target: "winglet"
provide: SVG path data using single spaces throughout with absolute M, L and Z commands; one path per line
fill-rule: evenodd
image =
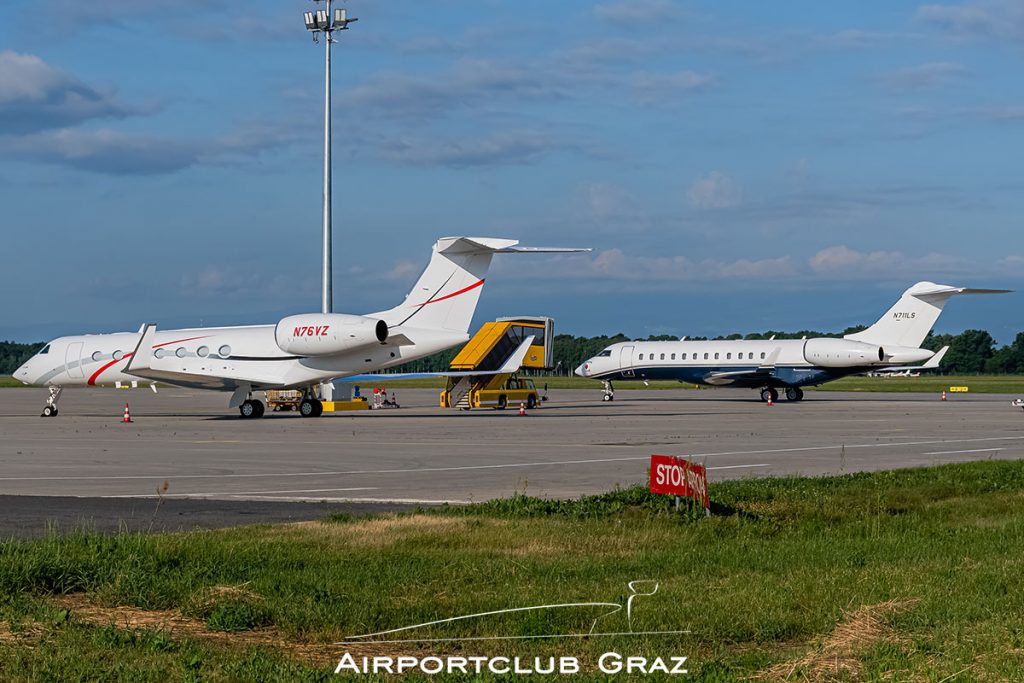
M 505 362 L 499 370 L 499 374 L 512 373 L 516 373 L 521 367 L 532 343 L 535 337 L 531 336 L 526 338 L 509 358 Z
M 142 333 L 139 341 L 128 363 L 124 369 L 124 372 L 130 374 L 136 371 L 143 370 L 147 370 L 151 368 L 152 351 L 151 352 L 156 331 L 156 324 L 152 323 L 148 323 L 141 326 Z
M 923 369 L 937 368 L 939 365 L 942 359 L 950 347 L 948 345 L 943 347 L 921 366 L 919 366 Z
M 758 369 L 774 369 L 782 347 L 776 347 L 760 365 Z

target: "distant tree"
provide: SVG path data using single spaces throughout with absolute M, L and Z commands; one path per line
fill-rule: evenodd
M 0 375 L 11 375 L 22 364 L 32 356 L 36 354 L 45 344 L 45 342 L 31 343 L 27 344 L 4 341 L 0 341 Z

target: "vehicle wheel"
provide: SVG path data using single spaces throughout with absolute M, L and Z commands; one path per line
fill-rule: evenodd
M 48 405 L 43 408 L 41 416 L 46 417 L 51 417 L 57 415 L 57 410 L 54 406 Z
M 507 399 L 505 395 L 501 395 L 498 399 L 497 408 L 499 410 L 504 410 L 507 406 Z
M 787 400 L 796 402 L 802 400 L 804 396 L 803 390 L 797 387 L 791 387 L 786 389 L 786 394 Z
M 534 409 L 537 404 L 535 395 L 530 395 L 527 399 L 526 407 L 529 409 Z
M 773 390 L 769 388 L 765 388 L 761 390 L 760 396 L 763 403 L 764 401 L 766 404 Z M 772 400 L 774 401 L 774 397 Z
M 261 418 L 264 416 L 266 408 L 262 401 L 258 400 L 252 400 L 253 403 L 256 410 L 255 418 Z
M 614 400 L 614 396 L 610 394 L 605 394 L 602 400 L 608 402 L 608 401 L 612 401 Z
M 253 401 L 249 400 L 245 400 L 239 407 L 240 414 L 243 419 L 251 419 L 257 416 L 257 409 Z
M 314 400 L 314 413 L 313 417 L 320 417 L 323 413 L 323 403 L 319 400 Z
M 318 417 L 317 406 L 320 403 L 314 399 L 303 399 L 299 405 L 299 412 L 302 417 Z M 320 405 L 320 409 L 322 412 L 322 405 Z

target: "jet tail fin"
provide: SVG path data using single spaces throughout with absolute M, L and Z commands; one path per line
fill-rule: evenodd
M 905 291 L 899 300 L 874 324 L 863 331 L 845 336 L 845 338 L 872 344 L 918 348 L 934 325 L 948 300 L 953 296 L 959 294 L 991 294 L 1006 293 L 1011 290 L 963 288 L 926 282 L 917 283 Z
M 414 328 L 424 328 L 466 334 L 469 329 L 493 255 L 499 253 L 567 253 L 585 251 L 590 249 L 578 249 L 519 247 L 517 240 L 473 237 L 445 237 L 434 244 L 430 262 L 402 304 L 389 310 L 369 314 L 367 316 L 384 320 L 390 328 L 405 325 Z

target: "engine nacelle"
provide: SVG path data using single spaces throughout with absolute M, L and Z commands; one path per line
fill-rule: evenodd
M 806 341 L 804 348 L 804 357 L 807 362 L 820 367 L 840 368 L 870 365 L 878 365 L 884 362 L 884 350 L 880 346 L 852 340 L 836 338 L 814 338 Z
M 388 326 L 384 321 L 367 317 L 343 314 L 314 314 L 292 315 L 281 320 L 275 328 L 275 340 L 280 349 L 286 353 L 307 356 L 317 356 L 334 354 L 386 341 L 388 334 Z

